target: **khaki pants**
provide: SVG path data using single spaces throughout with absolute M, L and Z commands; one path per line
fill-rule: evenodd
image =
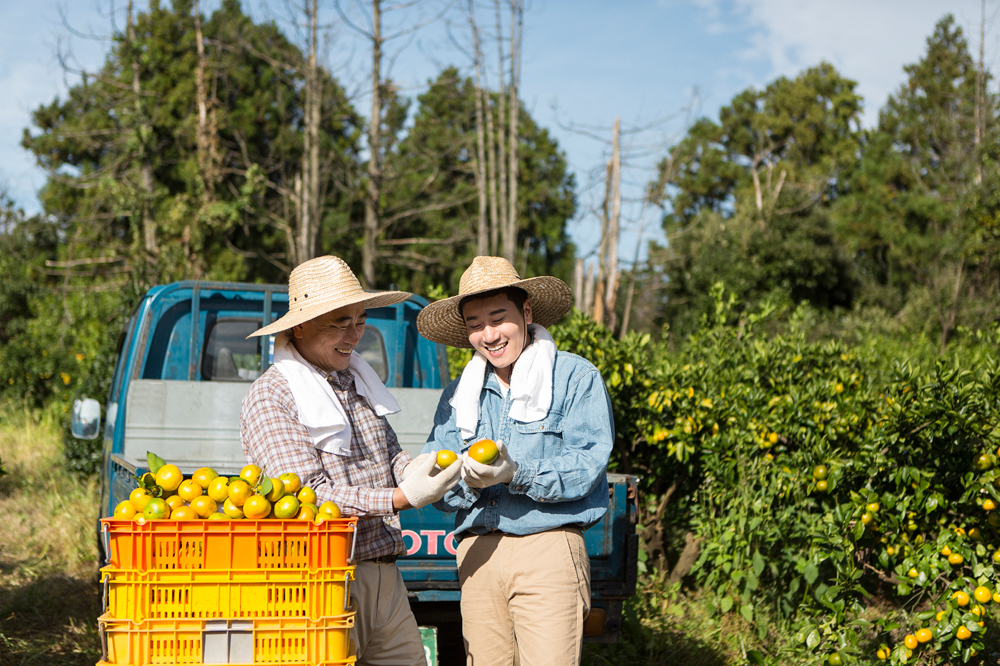
M 577 528 L 563 528 L 529 536 L 517 536 L 499 533 L 465 538 L 460 542 L 457 555 L 461 588 L 461 611 L 468 666 L 509 666 L 514 663 L 529 666 L 562 666 L 580 664 L 584 621 L 590 610 L 590 569 L 582 532 Z
M 356 567 L 355 578 L 350 587 L 352 603 L 357 612 L 351 635 L 356 647 L 358 666 L 426 666 L 425 654 L 416 621 L 410 608 L 406 590 L 398 568 L 395 564 L 385 564 L 370 562 L 359 562 Z

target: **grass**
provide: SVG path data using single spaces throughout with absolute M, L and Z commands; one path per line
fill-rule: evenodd
M 93 666 L 100 658 L 100 643 L 95 622 L 100 609 L 95 527 L 98 509 L 97 481 L 83 481 L 66 472 L 62 458 L 62 432 L 58 417 L 53 412 L 35 412 L 4 403 L 0 407 L 0 458 L 8 473 L 0 478 L 0 593 L 0 666 L 55 664 Z

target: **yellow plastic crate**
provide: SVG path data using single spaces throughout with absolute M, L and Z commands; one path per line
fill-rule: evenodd
M 129 520 L 106 518 L 101 520 L 109 566 L 122 570 L 206 569 L 211 570 L 296 569 L 341 568 L 348 566 L 352 557 L 357 518 L 329 520 L 317 525 L 310 521 L 273 519 L 217 521 L 201 520 L 150 520 L 140 524 Z
M 112 618 L 136 621 L 172 618 L 183 619 L 304 617 L 315 620 L 344 614 L 349 607 L 349 581 L 353 579 L 354 567 L 334 569 L 275 569 L 218 571 L 210 570 L 119 570 L 106 566 L 102 571 L 105 599 L 104 608 Z
M 354 622 L 354 613 L 318 620 L 279 618 L 247 620 L 206 620 L 184 619 L 148 620 L 141 622 L 114 619 L 105 614 L 99 620 L 103 654 L 98 666 L 145 666 L 155 664 L 226 664 L 244 666 L 255 666 L 263 664 L 281 664 L 285 666 L 347 666 L 355 662 L 349 634 Z

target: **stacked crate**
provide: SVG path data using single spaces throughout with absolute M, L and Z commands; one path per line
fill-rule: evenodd
M 153 520 L 140 524 L 129 520 L 103 519 L 102 532 L 110 562 L 102 570 L 105 612 L 99 619 L 103 656 L 98 666 L 144 666 L 148 664 L 283 664 L 287 666 L 340 666 L 354 663 L 349 635 L 355 620 L 348 589 L 354 573 L 352 562 L 356 518 L 324 521 L 320 524 L 296 520 Z

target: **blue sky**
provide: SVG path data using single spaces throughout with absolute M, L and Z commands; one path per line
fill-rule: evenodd
M 790 76 L 825 59 L 855 81 L 865 100 L 864 124 L 871 126 L 888 95 L 904 81 L 903 65 L 918 60 L 935 23 L 950 10 L 965 29 L 974 50 L 978 48 L 980 1 L 974 0 L 587 0 L 528 0 L 525 18 L 522 95 L 537 122 L 550 130 L 564 149 L 578 182 L 579 212 L 569 227 L 582 255 L 595 251 L 600 229 L 592 211 L 599 203 L 602 187 L 594 177 L 607 158 L 608 145 L 568 127 L 582 128 L 606 137 L 616 116 L 625 127 L 653 126 L 625 140 L 624 196 L 636 200 L 667 146 L 679 136 L 694 113 L 716 118 L 718 109 L 747 86 L 762 87 L 780 75 Z M 79 65 L 93 69 L 101 64 L 108 44 L 71 35 L 63 24 L 61 14 L 77 32 L 108 35 L 114 18 L 123 27 L 125 0 L 24 1 L 0 0 L 0 183 L 24 210 L 38 212 L 37 192 L 45 176 L 19 144 L 23 130 L 30 124 L 30 111 L 64 93 L 79 78 L 62 70 L 56 51 L 70 49 Z M 444 20 L 388 48 L 396 54 L 391 74 L 410 94 L 417 94 L 442 65 L 468 66 L 467 59 L 449 41 Z M 326 61 L 350 90 L 364 91 L 367 71 L 364 47 L 353 32 L 338 22 L 331 0 L 319 0 L 329 29 Z M 623 210 L 622 260 L 630 263 L 639 235 L 641 206 L 627 203 Z M 281 17 L 284 1 L 242 0 L 246 10 L 257 18 Z M 987 2 L 986 62 L 994 67 L 998 32 L 994 29 L 997 1 Z M 646 210 L 644 238 L 661 238 L 657 211 Z M 452 33 L 459 40 L 466 39 L 463 13 L 451 11 Z M 356 104 L 363 113 L 369 104 L 360 91 Z M 208 11 L 218 0 L 201 0 Z M 490 14 L 480 11 L 480 21 L 486 23 Z

